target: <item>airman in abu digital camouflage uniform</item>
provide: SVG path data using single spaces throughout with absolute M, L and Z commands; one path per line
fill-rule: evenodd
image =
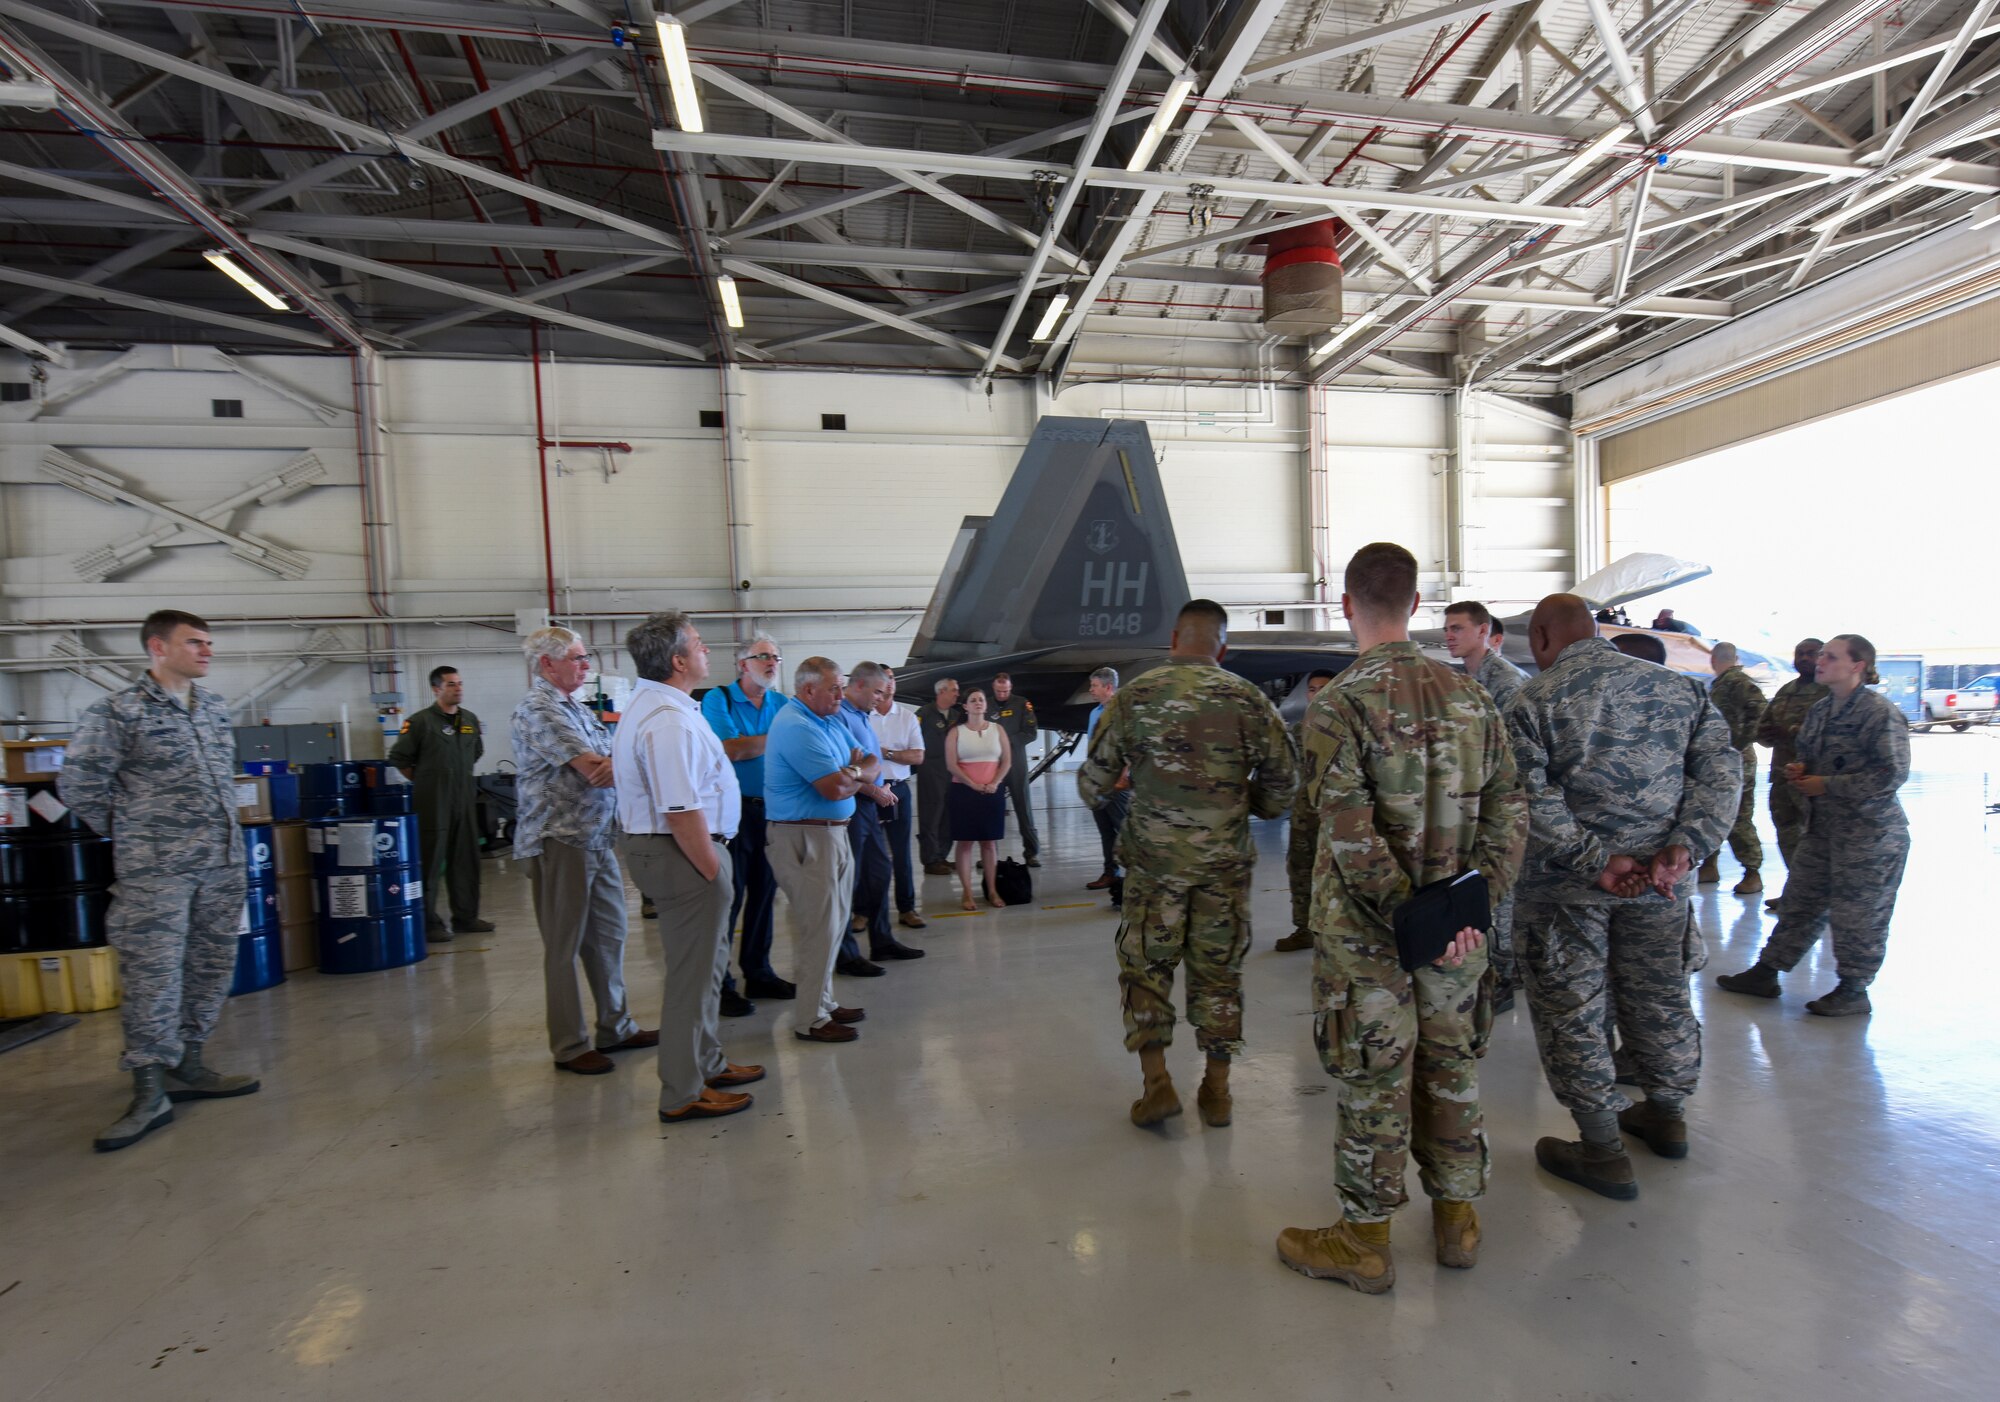
M 1120 689 L 1104 709 L 1077 781 L 1081 797 L 1094 810 L 1110 800 L 1120 776 L 1130 770 L 1131 806 L 1118 840 L 1117 857 L 1127 870 L 1117 945 L 1127 1047 L 1140 1055 L 1145 1088 L 1130 1112 L 1135 1125 L 1153 1125 L 1182 1111 L 1164 1060 L 1176 1023 L 1171 991 L 1176 965 L 1186 962 L 1187 1017 L 1208 1060 L 1197 1103 L 1204 1122 L 1217 1128 L 1230 1122 L 1229 1064 L 1242 1047 L 1241 962 L 1250 945 L 1250 878 L 1256 859 L 1248 819 L 1282 815 L 1296 788 L 1296 755 L 1282 720 L 1260 690 L 1217 665 L 1226 648 L 1226 612 L 1211 600 L 1195 600 L 1184 606 L 1176 622 L 1167 665 L 1143 674 Z
M 1319 833 L 1313 888 L 1315 1042 L 1326 1070 L 1343 1084 L 1334 1177 L 1343 1218 L 1330 1228 L 1285 1230 L 1277 1240 L 1280 1259 L 1301 1273 L 1381 1294 L 1395 1282 L 1389 1219 L 1406 1200 L 1405 1164 L 1413 1152 L 1433 1208 L 1433 1237 L 1439 1263 L 1467 1269 L 1475 1264 L 1481 1231 L 1473 1204 L 1486 1189 L 1489 1156 L 1479 1099 L 1475 1044 L 1485 956 L 1478 930 L 1464 931 L 1444 957 L 1412 972 L 1403 969 L 1392 930 L 1393 912 L 1419 888 L 1478 869 L 1496 898 L 1507 891 L 1519 866 L 1526 816 L 1504 727 L 1487 694 L 1472 680 L 1424 656 L 1407 631 L 1416 602 L 1417 562 L 1403 547 L 1379 542 L 1359 551 L 1347 568 L 1342 601 L 1362 654 L 1317 699 L 1305 716 L 1304 797 L 1317 814 Z
M 1755 825 L 1755 744 L 1766 707 L 1765 698 L 1738 662 L 1738 649 L 1732 643 L 1718 642 L 1711 651 L 1711 667 L 1717 674 L 1710 688 L 1710 701 L 1728 724 L 1732 744 L 1740 754 L 1744 779 L 1735 820 L 1728 837 L 1729 848 L 1745 870 L 1744 876 L 1732 893 L 1741 896 L 1758 894 L 1764 889 L 1760 873 L 1764 852 Z M 1717 881 L 1714 855 L 1707 857 L 1700 879 L 1705 882 Z
M 1758 740 L 1772 749 L 1769 806 L 1781 855 L 1789 871 L 1798 842 L 1804 833 L 1808 804 L 1785 779 L 1785 767 L 1797 760 L 1796 737 L 1808 711 L 1829 692 L 1816 678 L 1816 661 L 1824 645 L 1819 638 L 1805 638 L 1795 646 L 1794 665 L 1799 677 L 1781 687 L 1769 703 L 1760 722 Z M 1753 776 L 1746 772 L 1746 784 L 1753 783 Z M 1775 908 L 1776 900 L 1766 904 Z
M 1690 904 L 1694 853 L 1717 849 L 1736 813 L 1743 770 L 1726 725 L 1697 681 L 1620 652 L 1600 637 L 1584 600 L 1564 593 L 1543 599 L 1533 617 L 1529 642 L 1542 671 L 1516 697 L 1506 714 L 1532 822 L 1514 913 L 1517 951 L 1543 1065 L 1553 1092 L 1579 1125 L 1581 1143 L 1546 1137 L 1537 1143 L 1537 1161 L 1550 1172 L 1611 1198 L 1635 1198 L 1638 1186 L 1618 1130 L 1630 1129 L 1662 1156 L 1680 1158 L 1688 1151 L 1682 1104 L 1697 1086 L 1701 1031 L 1691 1005 L 1687 979 L 1706 957 Z M 1615 1004 L 1615 1022 L 1647 1101 L 1637 1108 L 1617 1089 L 1609 1038 Z
M 1897 795 L 1909 772 L 1908 725 L 1897 705 L 1868 686 L 1875 681 L 1875 647 L 1858 635 L 1839 635 L 1820 652 L 1816 669 L 1828 692 L 1808 713 L 1797 734 L 1797 755 L 1786 781 L 1807 805 L 1808 819 L 1779 908 L 1779 919 L 1755 965 L 1741 974 L 1721 976 L 1717 983 L 1729 991 L 1773 998 L 1779 995 L 1779 974 L 1794 968 L 1830 925 L 1839 980 L 1835 989 L 1807 1004 L 1808 1011 L 1825 1017 L 1870 1013 L 1867 989 L 1883 963 L 1890 920 L 1909 852 L 1908 821 Z
M 95 1138 L 98 1151 L 123 1149 L 173 1120 L 173 1102 L 244 1095 L 260 1089 L 251 1076 L 221 1074 L 203 1065 L 203 1046 L 212 1037 L 233 980 L 246 891 L 246 868 L 237 817 L 234 744 L 228 708 L 216 694 L 193 683 L 208 674 L 212 645 L 205 622 L 191 614 L 163 610 L 148 617 L 140 633 L 153 665 L 139 681 L 88 708 L 68 746 L 58 786 L 61 797 L 93 831 L 112 840 L 117 873 L 107 920 L 109 942 L 118 952 L 124 992 L 121 1014 L 125 1045 L 119 1066 L 134 1076 L 134 1097 L 125 1115 Z

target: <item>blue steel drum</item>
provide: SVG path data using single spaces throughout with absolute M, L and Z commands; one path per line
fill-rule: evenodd
M 114 879 L 113 851 L 110 839 L 83 837 L 67 841 L 0 842 L 0 895 L 37 895 L 75 887 L 104 887 Z
M 421 903 L 399 913 L 363 919 L 333 919 L 322 916 L 319 931 L 321 973 L 346 974 L 378 971 L 415 963 L 426 957 L 424 915 Z
M 244 850 L 247 879 L 252 886 L 272 883 L 275 879 L 275 855 L 273 829 L 267 824 L 244 826 L 240 831 Z
M 414 813 L 413 786 L 407 783 L 395 783 L 369 789 L 369 810 L 372 815 L 383 816 L 407 815 Z
M 277 821 L 298 820 L 302 815 L 299 775 L 285 773 L 266 776 L 273 818 Z
M 308 848 L 312 852 L 315 874 L 398 869 L 421 863 L 416 820 L 412 815 L 324 820 L 314 823 L 308 831 Z
M 323 919 L 361 919 L 399 913 L 422 901 L 421 870 L 415 866 L 376 872 L 330 872 L 315 877 L 315 902 Z
M 269 988 L 285 981 L 281 941 L 277 930 L 266 933 L 255 933 L 239 937 L 234 979 L 230 992 L 232 997 Z
M 107 943 L 105 920 L 111 898 L 109 889 L 97 888 L 38 894 L 0 893 L 0 953 L 49 952 L 80 948 L 102 947 Z
M 277 933 L 281 927 L 275 881 L 260 885 L 252 885 L 247 888 L 244 915 L 244 930 L 249 934 Z
M 338 761 L 307 765 L 300 771 L 300 815 L 308 819 L 335 818 L 366 812 L 365 761 Z

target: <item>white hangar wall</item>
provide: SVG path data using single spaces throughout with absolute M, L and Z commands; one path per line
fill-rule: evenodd
M 755 610 L 789 653 L 901 661 L 961 519 L 993 510 L 1039 413 L 1147 419 L 1192 588 L 1239 607 L 1246 626 L 1287 605 L 1286 623 L 1307 627 L 1322 568 L 1337 610 L 1339 565 L 1366 540 L 1399 539 L 1419 554 L 1429 596 L 1528 600 L 1570 579 L 1569 436 L 1556 420 L 1447 395 L 1323 390 L 1315 413 L 1303 393 L 1105 384 L 1075 386 L 1053 401 L 1035 386 L 918 376 L 743 371 L 738 377 L 737 572 L 751 588 L 731 594 L 723 432 L 701 421 L 725 401 L 716 371 L 559 361 L 542 365 L 543 430 L 564 445 L 538 470 L 535 377 L 529 363 L 407 359 L 379 361 L 379 456 L 369 459 L 390 576 L 374 592 L 398 626 L 371 624 L 352 362 L 327 356 L 229 357 L 205 348 L 149 347 L 80 355 L 38 382 L 19 358 L 0 359 L 0 381 L 27 385 L 28 399 L 0 402 L 0 516 L 7 628 L 0 715 L 68 721 L 140 662 L 134 622 L 156 606 L 185 607 L 218 621 L 217 688 L 234 700 L 274 683 L 238 720 L 350 720 L 360 751 L 375 727 L 371 692 L 400 688 L 407 710 L 429 702 L 423 674 L 447 661 L 465 672 L 468 705 L 495 725 L 488 763 L 507 757 L 504 720 L 523 686 L 513 616 L 548 603 L 552 562 L 556 615 L 573 618 L 615 671 L 625 615 L 670 605 L 701 611 Z M 718 616 L 704 631 L 727 644 L 736 624 Z M 327 659 L 299 678 L 301 651 Z

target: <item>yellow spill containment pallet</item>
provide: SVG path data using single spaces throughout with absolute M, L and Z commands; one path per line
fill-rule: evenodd
M 0 1017 L 22 1017 L 50 1013 L 84 1013 L 114 1008 L 120 1003 L 122 992 L 115 951 L 107 947 L 49 953 L 35 953 L 0 956 Z

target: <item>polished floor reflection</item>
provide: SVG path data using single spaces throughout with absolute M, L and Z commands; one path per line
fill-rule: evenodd
M 840 990 L 869 1013 L 861 1042 L 839 1048 L 796 1042 L 786 1004 L 725 1024 L 730 1056 L 770 1066 L 752 1113 L 707 1125 L 659 1126 L 652 1066 L 640 1056 L 595 1079 L 555 1073 L 542 1038 L 539 953 L 517 872 L 492 872 L 490 905 L 502 928 L 407 971 L 341 979 L 308 974 L 230 1005 L 214 1059 L 262 1071 L 262 1095 L 184 1108 L 176 1125 L 127 1153 L 92 1155 L 89 1137 L 121 1107 L 113 1013 L 0 1059 L 0 1373 L 8 1399 L 532 1398 L 871 1399 L 1378 1397 L 1733 1399 L 1991 1398 L 2000 1368 L 2000 1124 L 1991 948 L 2000 818 L 1986 816 L 2000 735 L 1916 736 L 1912 858 L 1872 1019 L 1815 1020 L 1802 1003 L 1833 980 L 1822 950 L 1776 1004 L 1716 992 L 1712 975 L 1748 963 L 1769 924 L 1759 904 L 1708 891 L 1700 907 L 1715 953 L 1698 995 L 1708 1033 L 1690 1159 L 1672 1164 L 1637 1151 L 1641 1199 L 1612 1204 L 1539 1173 L 1532 1140 L 1568 1126 L 1540 1079 L 1524 1013 L 1508 1015 L 1483 1066 L 1495 1166 L 1482 1265 L 1468 1274 L 1433 1267 L 1422 1199 L 1397 1221 L 1398 1286 L 1380 1299 L 1292 1275 L 1272 1255 L 1280 1227 L 1330 1222 L 1333 1092 L 1308 1041 L 1308 957 L 1270 950 L 1286 929 L 1281 825 L 1265 826 L 1234 1127 L 1207 1131 L 1189 1114 L 1155 1135 L 1125 1122 L 1137 1069 L 1120 1045 L 1110 912 L 1080 886 L 1096 871 L 1088 815 L 1059 801 L 1034 909 L 938 919 L 918 937 L 931 956 Z M 658 988 L 658 956 L 634 913 L 634 994 Z M 1190 1092 L 1199 1056 L 1186 1038 L 1173 1055 Z M 951 912 L 946 881 L 930 880 L 929 905 Z

